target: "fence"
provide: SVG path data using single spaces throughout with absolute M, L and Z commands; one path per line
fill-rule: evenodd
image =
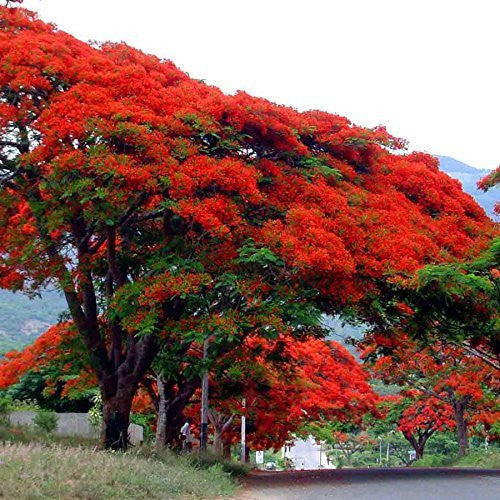
M 62 436 L 76 436 L 92 438 L 96 438 L 99 434 L 99 430 L 89 424 L 87 413 L 57 413 L 58 423 L 55 433 Z M 13 425 L 18 425 L 33 426 L 33 422 L 36 414 L 34 411 L 15 411 L 9 414 L 10 423 Z M 143 440 L 143 427 L 135 424 L 130 424 L 129 429 L 129 434 L 130 442 L 134 445 L 140 444 Z

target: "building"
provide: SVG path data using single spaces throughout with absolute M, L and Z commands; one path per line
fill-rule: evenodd
M 314 438 L 310 436 L 308 439 L 295 439 L 291 445 L 287 445 L 282 448 L 282 458 L 287 458 L 293 461 L 296 470 L 309 470 L 326 468 L 331 469 L 335 468 L 334 464 L 328 459 L 323 446 L 320 442 L 319 445 Z

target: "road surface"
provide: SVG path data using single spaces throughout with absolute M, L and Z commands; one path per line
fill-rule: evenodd
M 279 472 L 255 472 L 248 476 L 235 499 L 242 500 L 312 500 L 321 499 L 344 500 L 348 499 L 357 500 L 490 500 L 500 499 L 500 470 L 457 469 L 390 468 L 392 469 L 353 469 Z

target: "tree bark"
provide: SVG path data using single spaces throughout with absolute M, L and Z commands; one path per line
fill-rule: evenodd
M 157 376 L 158 396 L 158 418 L 156 434 L 156 449 L 160 451 L 168 447 L 175 449 L 180 449 L 182 444 L 179 438 L 180 429 L 186 420 L 183 411 L 194 393 L 200 384 L 200 379 L 185 380 L 176 384 L 172 382 L 167 381 L 159 375 Z
M 468 437 L 467 422 L 465 418 L 465 410 L 468 402 L 461 400 L 455 400 L 453 403 L 453 408 L 454 416 L 456 424 L 457 432 L 457 436 L 459 451 L 459 456 L 465 456 L 468 452 L 469 448 Z
M 231 444 L 229 440 L 223 440 L 223 447 L 222 456 L 224 460 L 231 460 Z
M 101 434 L 101 441 L 105 449 L 126 450 L 129 444 L 129 437 L 128 430 L 130 422 L 130 413 L 135 390 L 130 387 L 124 386 L 120 380 L 117 390 L 114 390 L 113 383 L 103 384 L 101 391 L 103 398 L 103 422 Z
M 167 422 L 166 393 L 166 388 L 165 383 L 162 377 L 158 376 L 157 379 L 158 401 L 157 406 L 157 419 L 156 434 L 155 445 L 157 451 L 161 451 L 165 448 L 167 440 L 166 432 L 168 423 Z
M 215 429 L 214 439 L 214 443 L 213 448 L 216 455 L 222 456 L 223 452 L 223 445 L 222 434 L 221 429 Z
M 228 417 L 219 412 L 211 407 L 207 413 L 210 421 L 215 430 L 214 437 L 214 442 L 213 449 L 216 455 L 223 456 L 224 451 L 223 448 L 223 436 L 230 427 L 234 419 L 234 414 Z
M 403 433 L 403 435 L 407 441 L 411 444 L 416 454 L 416 461 L 424 456 L 424 451 L 427 440 L 434 434 L 435 430 L 428 429 L 416 437 L 410 434 Z

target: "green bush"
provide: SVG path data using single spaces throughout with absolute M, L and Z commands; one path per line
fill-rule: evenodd
M 456 455 L 449 455 L 427 454 L 421 459 L 412 464 L 417 467 L 467 467 L 490 468 L 500 468 L 500 451 L 497 449 L 487 451 L 483 450 L 473 450 L 467 455 L 463 457 L 460 457 Z
M 155 433 L 153 427 L 156 421 L 156 414 L 136 414 L 132 413 L 130 416 L 130 422 L 143 427 L 144 437 L 144 442 L 150 444 L 154 441 Z
M 7 396 L 0 395 L 0 425 L 4 426 L 8 426 L 9 424 L 9 414 L 11 410 L 11 406 L 12 402 L 10 398 L 6 397 Z
M 458 458 L 455 465 L 458 467 L 470 467 L 493 468 L 497 469 L 500 468 L 500 451 L 497 447 L 487 451 L 481 450 L 474 450 L 464 457 Z
M 9 397 L 2 395 L 0 395 L 0 416 L 3 416 L 8 414 L 11 410 L 12 401 Z
M 238 477 L 245 476 L 249 470 L 248 466 L 240 462 L 225 460 L 214 454 L 209 452 L 195 452 L 186 456 L 187 458 L 192 465 L 198 468 L 204 469 L 208 469 L 215 466 L 220 466 L 223 471 L 234 477 Z
M 39 410 L 35 415 L 34 422 L 35 428 L 43 432 L 50 433 L 54 432 L 57 428 L 58 418 L 56 413 L 52 411 L 43 410 Z
M 30 399 L 13 399 L 10 406 L 10 411 L 39 411 L 40 407 L 36 400 Z

